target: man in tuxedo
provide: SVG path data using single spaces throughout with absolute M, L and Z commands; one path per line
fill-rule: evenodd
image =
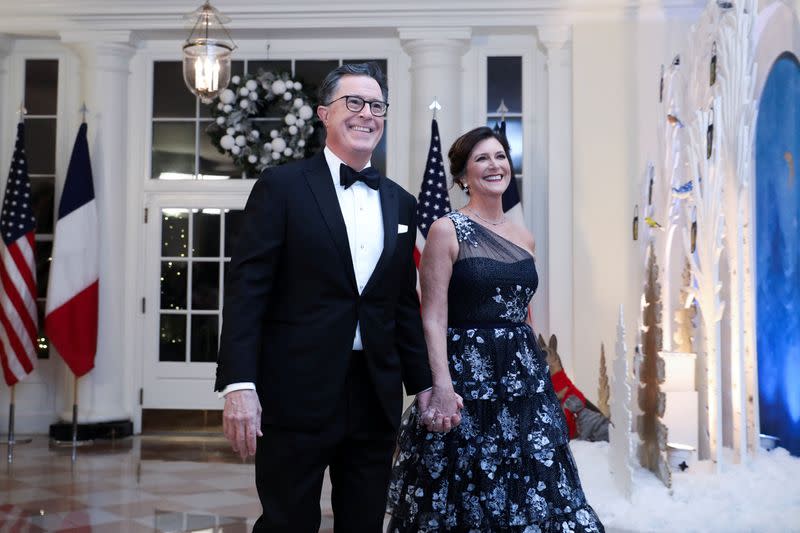
M 215 389 L 225 395 L 224 432 L 240 456 L 256 455 L 256 485 L 264 511 L 253 531 L 317 533 L 321 521 L 319 501 L 325 467 L 330 469 L 335 532 L 376 533 L 381 530 L 395 438 L 402 406 L 402 385 L 424 408 L 432 402 L 431 377 L 420 317 L 413 252 L 416 233 L 415 198 L 369 166 L 372 153 L 382 136 L 388 103 L 384 76 L 376 64 L 343 65 L 329 74 L 321 86 L 318 115 L 327 131 L 325 150 L 309 159 L 265 170 L 252 189 L 226 282 L 223 321 Z

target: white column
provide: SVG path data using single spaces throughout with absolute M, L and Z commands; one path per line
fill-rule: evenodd
M 124 286 L 122 274 L 125 270 L 126 156 L 128 121 L 127 115 L 128 103 L 129 63 L 136 49 L 130 45 L 130 32 L 82 32 L 78 34 L 62 34 L 62 41 L 70 45 L 78 54 L 81 64 L 81 99 L 73 103 L 76 113 L 84 101 L 87 107 L 88 140 L 94 180 L 94 187 L 100 223 L 99 232 L 99 313 L 98 344 L 94 370 L 79 380 L 78 400 L 79 406 L 78 420 L 81 424 L 131 419 L 125 395 L 129 388 L 126 384 L 124 337 Z M 63 408 L 67 421 L 71 418 L 72 398 L 66 399 Z M 68 372 L 70 383 L 73 375 Z
M 442 148 L 445 154 L 445 163 L 447 167 L 446 154 L 453 141 L 462 133 L 461 114 L 462 55 L 467 51 L 471 34 L 470 28 L 399 28 L 399 35 L 404 49 L 411 59 L 410 75 L 411 79 L 411 89 L 409 170 L 411 174 L 408 181 L 410 191 L 415 195 L 419 190 L 428 151 L 432 113 L 428 107 L 435 97 L 442 107 L 437 116 Z
M 547 55 L 548 89 L 548 133 L 547 222 L 548 231 L 547 248 L 548 276 L 547 280 L 549 333 L 557 335 L 560 356 L 567 373 L 574 376 L 574 357 L 573 270 L 573 250 L 572 125 L 572 71 L 571 26 L 545 26 L 538 28 L 539 39 L 546 49 Z
M 8 160 L 5 156 L 10 156 L 13 150 L 12 142 L 8 136 L 7 132 L 13 131 L 11 128 L 10 111 L 19 108 L 19 101 L 15 105 L 9 100 L 11 92 L 10 87 L 8 69 L 8 57 L 12 50 L 14 43 L 14 39 L 4 34 L 0 34 L 0 161 L 5 165 Z M 0 169 L 3 172 L 8 172 L 7 165 L 4 169 Z M 16 94 L 15 90 L 12 94 Z

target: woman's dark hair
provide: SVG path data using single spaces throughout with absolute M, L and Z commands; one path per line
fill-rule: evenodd
M 466 168 L 469 157 L 476 145 L 482 141 L 491 138 L 496 139 L 501 145 L 510 164 L 511 160 L 510 155 L 510 149 L 506 138 L 498 132 L 489 127 L 483 126 L 469 131 L 458 138 L 452 145 L 448 153 L 448 158 L 450 162 L 450 172 L 454 183 L 458 183 L 463 189 L 462 179 L 466 171 Z

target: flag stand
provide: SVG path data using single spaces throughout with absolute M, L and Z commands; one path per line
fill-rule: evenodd
M 13 447 L 17 444 L 27 444 L 33 441 L 29 438 L 17 439 L 15 435 L 15 384 L 10 387 L 11 394 L 9 408 L 9 421 L 7 439 L 6 444 L 8 448 L 7 460 L 8 464 L 13 462 Z
M 55 445 L 64 447 L 69 446 L 72 448 L 71 460 L 75 463 L 77 456 L 77 447 L 82 446 L 91 445 L 95 442 L 91 439 L 83 440 L 78 440 L 77 436 L 78 430 L 78 377 L 74 375 L 73 386 L 73 397 L 72 420 L 72 437 L 70 441 L 54 441 Z

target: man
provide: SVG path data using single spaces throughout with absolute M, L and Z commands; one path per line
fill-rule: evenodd
M 228 275 L 215 389 L 225 394 L 224 432 L 241 457 L 256 454 L 256 485 L 264 511 L 253 531 L 317 533 L 321 519 L 319 502 L 325 467 L 330 467 L 335 532 L 376 533 L 381 530 L 395 437 L 402 405 L 402 384 L 409 394 L 417 394 L 423 413 L 432 402 L 431 379 L 415 287 L 416 273 L 412 254 L 416 229 L 414 197 L 370 167 L 371 154 L 383 135 L 388 93 L 380 70 L 374 63 L 342 66 L 329 73 L 320 88 L 318 115 L 327 131 L 325 150 L 309 159 L 266 170 L 255 184 L 245 209 L 244 221 Z M 458 415 L 444 417 L 443 430 L 458 422 Z

